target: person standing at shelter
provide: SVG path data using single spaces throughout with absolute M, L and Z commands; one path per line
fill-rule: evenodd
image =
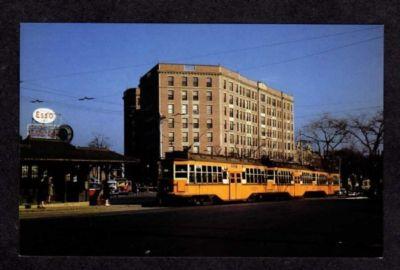
M 54 188 L 53 177 L 50 176 L 48 180 L 48 194 L 47 203 L 51 203 L 52 199 L 54 195 Z
M 39 180 L 37 188 L 37 208 L 45 208 L 44 205 L 45 200 L 47 200 L 48 196 L 48 178 L 46 175 Z

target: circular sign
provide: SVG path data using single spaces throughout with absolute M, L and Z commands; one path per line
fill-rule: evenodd
M 46 108 L 37 108 L 33 113 L 33 119 L 38 122 L 44 124 L 51 123 L 56 119 L 56 115 L 54 111 L 50 109 Z
M 71 142 L 73 138 L 73 128 L 68 125 L 61 125 L 58 130 L 58 136 L 62 141 Z

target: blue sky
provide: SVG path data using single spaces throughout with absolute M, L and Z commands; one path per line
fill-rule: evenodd
M 23 23 L 21 27 L 20 84 L 20 134 L 25 137 L 34 109 L 41 107 L 51 108 L 61 115 L 58 122 L 71 125 L 74 130 L 73 144 L 85 146 L 96 133 L 108 136 L 113 150 L 123 153 L 123 91 L 127 88 L 137 86 L 140 77 L 158 62 L 168 62 L 202 64 L 219 64 L 254 80 L 262 81 L 269 86 L 293 95 L 295 100 L 295 130 L 326 112 L 338 116 L 372 113 L 383 107 L 383 26 L 375 25 L 268 25 L 246 24 L 42 24 Z M 83 96 L 96 97 L 94 101 L 78 101 Z M 33 99 L 42 99 L 43 104 L 29 103 Z

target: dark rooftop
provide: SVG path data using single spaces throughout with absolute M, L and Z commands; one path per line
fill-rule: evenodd
M 135 162 L 135 160 L 126 157 L 120 154 L 110 150 L 85 147 L 77 147 L 66 142 L 57 140 L 37 139 L 31 139 L 27 138 L 21 142 L 20 150 L 21 160 L 26 160 L 59 161 L 92 162 Z

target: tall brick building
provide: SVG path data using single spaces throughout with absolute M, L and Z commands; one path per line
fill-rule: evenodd
M 125 108 L 125 155 L 139 157 L 145 160 L 154 160 L 164 157 L 166 152 L 185 150 L 213 155 L 242 156 L 242 157 L 259 158 L 264 155 L 274 159 L 292 159 L 294 155 L 293 97 L 280 91 L 273 89 L 262 83 L 254 81 L 244 77 L 238 73 L 217 65 L 195 65 L 159 63 L 141 77 L 139 87 L 126 90 L 124 94 Z

